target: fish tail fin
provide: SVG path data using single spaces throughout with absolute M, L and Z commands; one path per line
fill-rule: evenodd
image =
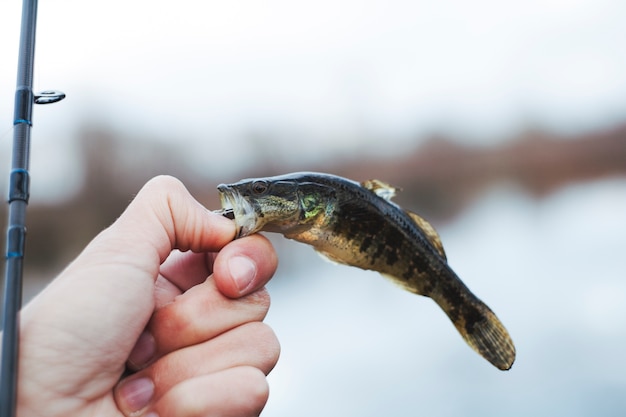
M 455 288 L 448 291 L 443 291 L 438 294 L 429 294 L 446 313 L 467 344 L 493 365 L 501 370 L 507 370 L 511 368 L 515 359 L 516 353 L 513 342 L 507 330 L 491 309 L 473 294 L 459 279 Z

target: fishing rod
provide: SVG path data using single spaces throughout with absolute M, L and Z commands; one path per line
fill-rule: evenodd
M 16 413 L 19 348 L 19 312 L 21 308 L 22 298 L 23 264 L 26 233 L 25 218 L 29 195 L 29 174 L 30 132 L 32 125 L 32 112 L 33 104 L 48 104 L 62 100 L 66 95 L 57 91 L 45 91 L 36 95 L 32 92 L 37 8 L 37 0 L 23 0 L 14 113 L 14 129 L 12 167 L 10 174 L 8 204 L 9 205 L 7 229 L 3 315 L 3 330 L 0 375 L 0 417 L 13 417 Z

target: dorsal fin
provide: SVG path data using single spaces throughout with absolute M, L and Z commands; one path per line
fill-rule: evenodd
M 405 211 L 411 218 L 416 224 L 424 233 L 427 238 L 441 256 L 447 261 L 447 258 L 439 235 L 433 226 L 427 221 L 418 215 L 412 212 L 405 210 Z
M 380 197 L 388 201 L 396 195 L 396 192 L 402 190 L 399 188 L 391 185 L 387 183 L 380 180 L 374 179 L 362 181 L 361 185 L 365 188 L 373 192 Z

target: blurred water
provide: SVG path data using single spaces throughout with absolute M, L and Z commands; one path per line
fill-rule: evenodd
M 541 200 L 534 200 L 521 191 L 505 187 L 494 189 L 453 223 L 439 229 L 451 264 L 471 289 L 491 306 L 508 328 L 517 345 L 518 358 L 510 372 L 499 372 L 467 347 L 433 301 L 405 293 L 373 273 L 323 262 L 306 246 L 275 238 L 283 264 L 270 288 L 273 304 L 267 322 L 274 328 L 282 344 L 281 361 L 270 376 L 271 394 L 264 416 L 419 416 L 441 417 L 446 416 L 617 416 L 626 413 L 626 364 L 621 359 L 626 338 L 626 261 L 622 253 L 626 244 L 626 180 L 599 181 L 569 187 Z

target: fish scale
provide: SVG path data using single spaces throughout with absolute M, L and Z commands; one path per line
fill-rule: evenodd
M 403 209 L 391 201 L 397 189 L 379 180 L 371 180 L 360 183 L 330 174 L 305 172 L 265 178 L 248 179 L 232 184 L 218 186 L 224 214 L 236 221 L 238 238 L 261 231 L 282 233 L 285 237 L 313 246 L 315 250 L 335 262 L 379 272 L 408 291 L 432 298 L 445 312 L 467 344 L 500 370 L 509 370 L 515 359 L 515 347 L 506 329 L 489 307 L 473 294 L 450 267 L 439 236 L 433 227 L 418 215 Z

